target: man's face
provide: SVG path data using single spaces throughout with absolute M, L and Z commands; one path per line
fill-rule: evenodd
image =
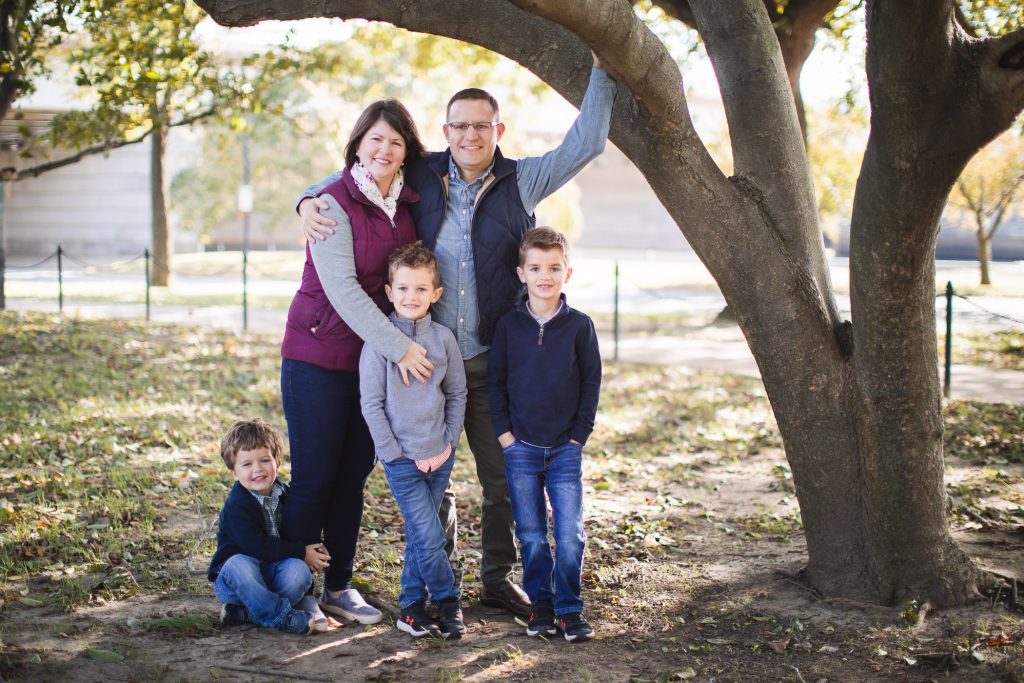
M 475 100 L 458 100 L 451 105 L 448 114 L 448 121 L 443 128 L 447 140 L 455 163 L 464 174 L 474 178 L 484 171 L 492 162 L 497 144 L 504 132 L 504 125 L 500 123 L 483 132 L 477 131 L 472 124 L 463 132 L 455 130 L 447 124 L 454 123 L 475 124 L 492 122 L 496 117 L 495 112 L 487 100 Z

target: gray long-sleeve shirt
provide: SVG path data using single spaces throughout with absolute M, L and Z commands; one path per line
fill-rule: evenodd
M 359 368 L 361 408 L 374 442 L 376 455 L 381 461 L 392 462 L 404 456 L 415 461 L 439 455 L 450 443 L 454 451 L 461 435 L 467 399 L 467 388 L 464 364 L 453 334 L 448 329 L 432 321 L 429 314 L 417 321 L 403 319 L 392 313 L 389 320 L 400 333 L 425 347 L 428 358 L 435 366 L 431 377 L 423 384 L 410 377 L 410 385 L 405 387 L 398 367 L 367 344 L 363 348 Z

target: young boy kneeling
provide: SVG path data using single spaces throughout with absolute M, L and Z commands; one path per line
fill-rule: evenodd
M 330 558 L 322 543 L 306 545 L 281 539 L 279 532 L 288 487 L 277 478 L 283 444 L 281 436 L 270 424 L 258 419 L 236 422 L 221 441 L 221 457 L 236 481 L 220 513 L 216 550 L 207 573 L 217 599 L 222 603 L 221 620 L 224 625 L 253 624 L 303 636 L 313 630 L 327 630 L 327 620 L 315 606 L 315 600 L 306 597 L 313 580 L 312 572 L 327 568 Z M 295 608 L 296 604 L 311 605 L 310 611 Z
M 518 274 L 527 290 L 514 309 L 498 320 L 488 363 L 488 387 L 492 420 L 504 454 L 506 474 L 523 565 L 523 586 L 533 605 L 527 635 L 554 635 L 559 629 L 569 642 L 592 639 L 594 631 L 582 616 L 581 575 L 586 536 L 583 525 L 582 448 L 594 428 L 601 378 L 601 363 L 595 328 L 590 317 L 569 307 L 561 290 L 573 272 L 568 263 L 568 243 L 563 235 L 549 228 L 536 228 L 527 232 L 520 245 Z M 548 523 L 545 490 L 550 500 L 556 549 L 553 559 L 548 538 Z
M 434 370 L 424 383 L 413 380 L 406 386 L 398 366 L 364 345 L 359 366 L 362 411 L 374 441 L 376 456 L 381 461 L 390 487 L 404 519 L 406 547 L 399 599 L 401 611 L 396 627 L 416 637 L 434 633 L 453 640 L 465 632 L 460 603 L 460 595 L 445 549 L 445 539 L 438 512 L 453 466 L 454 454 L 463 427 L 467 390 L 462 357 L 452 331 L 430 320 L 429 308 L 441 295 L 439 262 L 431 252 L 417 244 L 397 248 L 389 257 L 389 284 L 384 288 L 395 309 L 389 318 L 401 331 L 425 348 Z M 429 617 L 425 609 L 428 597 L 438 608 L 440 624 Z

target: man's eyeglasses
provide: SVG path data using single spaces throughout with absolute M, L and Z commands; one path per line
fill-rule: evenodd
M 487 133 L 490 129 L 499 125 L 499 121 L 491 121 L 487 122 L 468 123 L 464 122 L 450 122 L 445 125 L 453 132 L 460 134 L 466 133 L 471 128 L 481 134 Z

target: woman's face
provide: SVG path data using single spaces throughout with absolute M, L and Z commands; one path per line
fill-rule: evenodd
M 386 195 L 396 174 L 403 163 L 407 151 L 404 137 L 380 118 L 365 134 L 358 145 L 356 153 L 360 162 L 369 172 L 376 182 L 382 193 Z

